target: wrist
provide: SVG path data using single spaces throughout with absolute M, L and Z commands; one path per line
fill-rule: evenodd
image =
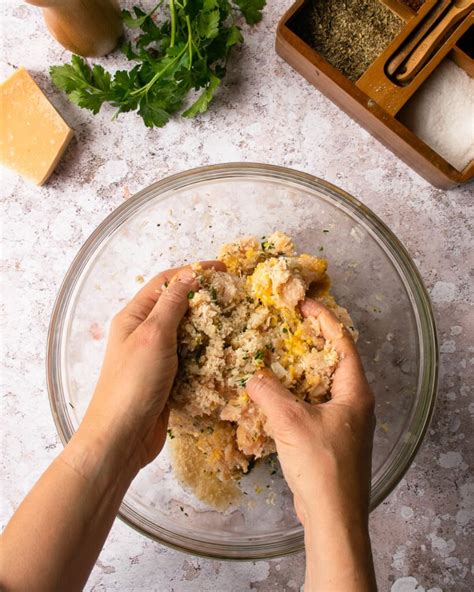
M 295 494 L 295 504 L 301 521 L 304 527 L 307 523 L 327 524 L 331 525 L 335 519 L 343 523 L 347 523 L 361 528 L 367 525 L 368 521 L 370 500 L 370 486 L 364 487 L 356 482 L 352 484 L 347 480 L 327 480 L 307 489 L 299 495 Z
M 306 561 L 305 592 L 338 592 L 342 590 L 346 592 L 372 592 L 376 590 L 370 539 L 367 525 L 353 525 L 335 522 L 330 529 L 323 527 L 319 524 L 311 524 L 305 527 L 305 539 Z
M 328 592 L 344 590 L 348 592 L 371 592 L 376 590 L 368 523 L 368 519 L 355 509 L 353 513 L 348 506 L 337 509 L 334 505 L 326 514 L 315 512 L 308 514 L 304 520 L 306 563 L 305 592 L 318 592 L 323 590 Z
M 88 481 L 93 483 L 100 489 L 107 489 L 112 482 L 127 488 L 140 469 L 135 453 L 135 447 L 131 438 L 125 439 L 123 434 L 113 429 L 104 430 L 84 420 L 59 457 L 65 462 L 77 473 Z
M 365 498 L 361 499 L 355 495 L 352 498 L 341 495 L 340 491 L 328 489 L 324 494 L 314 495 L 310 497 L 311 501 L 303 501 L 295 497 L 297 501 L 298 515 L 304 527 L 313 525 L 326 526 L 330 529 L 335 520 L 342 525 L 346 525 L 359 530 L 367 530 L 369 510 L 369 500 Z
M 332 455 L 326 455 L 323 463 L 309 470 L 294 490 L 298 513 L 302 522 L 331 523 L 335 519 L 353 524 L 367 525 L 369 512 L 370 498 L 370 464 L 359 466 L 349 463 L 342 463 Z
M 104 403 L 104 393 L 98 386 L 85 415 L 76 433 L 75 438 L 96 450 L 100 449 L 107 453 L 108 459 L 119 472 L 138 472 L 143 465 L 142 459 L 143 435 L 146 431 L 146 421 L 136 411 L 136 409 L 124 404 L 118 404 L 110 405 L 106 400 Z

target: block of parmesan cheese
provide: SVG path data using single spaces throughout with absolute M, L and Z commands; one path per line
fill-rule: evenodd
M 39 185 L 43 184 L 51 174 L 72 137 L 73 132 L 58 113 L 25 69 L 21 68 L 0 85 L 0 162 L 10 168 Z

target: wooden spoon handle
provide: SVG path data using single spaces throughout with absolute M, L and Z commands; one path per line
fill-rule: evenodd
M 429 31 L 430 29 L 442 15 L 451 4 L 453 0 L 441 0 L 427 15 L 412 35 L 394 54 L 390 59 L 387 65 L 386 71 L 389 76 L 393 75 L 399 67 L 405 60 Z
M 409 57 L 401 71 L 395 74 L 396 82 L 407 82 L 415 76 L 425 64 L 443 41 L 448 33 L 453 29 L 456 24 L 471 12 L 474 6 L 474 0 L 461 7 L 452 6 L 446 15 L 426 37 L 422 41 Z

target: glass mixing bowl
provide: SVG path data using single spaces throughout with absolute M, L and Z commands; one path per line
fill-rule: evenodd
M 52 411 L 61 440 L 66 444 L 81 421 L 99 373 L 111 317 L 138 289 L 141 281 L 149 279 L 160 270 L 193 261 L 214 258 L 220 245 L 242 235 L 268 235 L 277 228 L 293 236 L 298 250 L 327 257 L 335 295 L 339 303 L 348 308 L 360 333 L 358 347 L 376 397 L 377 426 L 374 446 L 371 507 L 376 507 L 391 491 L 409 467 L 426 431 L 435 401 L 437 377 L 437 339 L 428 295 L 412 260 L 392 232 L 363 204 L 339 189 L 313 176 L 276 166 L 241 163 L 213 166 L 192 170 L 161 180 L 133 196 L 105 219 L 85 243 L 74 260 L 61 287 L 51 319 L 47 357 L 48 386 Z M 120 509 L 120 517 L 136 529 L 162 543 L 197 554 L 221 558 L 246 559 L 269 558 L 303 549 L 303 531 L 293 511 L 292 499 L 275 461 L 260 462 L 242 481 L 243 496 L 225 512 L 217 512 L 201 503 L 174 478 L 166 446 L 162 454 L 135 478 Z

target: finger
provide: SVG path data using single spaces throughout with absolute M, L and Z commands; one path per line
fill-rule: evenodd
M 224 272 L 227 270 L 226 266 L 223 262 L 216 260 L 205 261 L 199 262 L 194 265 L 189 265 L 178 268 L 168 271 L 174 271 L 175 273 L 159 286 L 155 292 L 155 304 L 161 296 L 163 289 L 168 287 L 176 278 L 178 274 L 184 270 L 188 269 L 192 269 L 196 272 L 196 276 L 199 275 L 199 268 L 205 270 L 214 270 Z M 196 266 L 196 269 L 193 268 Z
M 162 293 L 164 286 L 169 284 L 175 275 L 189 266 L 169 269 L 162 272 L 147 283 L 135 296 L 129 303 L 127 307 L 132 315 L 137 317 L 142 322 L 148 317 Z M 202 269 L 215 269 L 219 271 L 226 271 L 225 265 L 219 261 L 205 261 L 200 263 Z
M 161 295 L 163 290 L 172 280 L 174 276 L 186 267 L 179 268 L 171 268 L 164 271 L 152 278 L 131 300 L 120 313 L 122 317 L 120 325 L 124 336 L 130 335 L 141 323 L 145 321 L 153 309 Z M 219 271 L 226 271 L 225 264 L 219 261 L 205 261 L 200 264 L 203 269 L 215 269 Z
M 344 397 L 361 397 L 370 392 L 366 379 L 361 360 L 353 340 L 346 328 L 341 324 L 332 311 L 326 308 L 322 303 L 306 298 L 300 306 L 301 311 L 304 317 L 313 317 L 318 320 L 323 337 L 333 345 L 339 356 L 340 360 L 334 376 L 331 391 L 333 399 Z
M 246 392 L 267 418 L 266 429 L 269 435 L 279 440 L 280 444 L 291 439 L 293 434 L 305 424 L 311 416 L 309 412 L 310 408 L 308 404 L 298 398 L 282 385 L 276 376 L 268 369 L 259 370 L 247 383 Z
M 274 374 L 268 369 L 262 369 L 255 374 L 246 384 L 246 391 L 251 399 L 255 402 L 262 411 L 270 420 L 279 410 L 279 408 L 295 401 L 295 396 L 289 390 L 285 388 Z
M 124 312 L 130 322 L 126 324 L 131 328 L 130 332 L 146 319 L 155 305 L 162 291 L 163 287 L 169 283 L 175 274 L 184 268 L 173 268 L 164 271 L 151 279 L 132 299 L 125 307 Z
M 197 274 L 190 268 L 184 268 L 173 277 L 168 287 L 164 290 L 147 318 L 145 322 L 147 326 L 158 328 L 163 335 L 173 337 L 173 343 L 176 339 L 176 332 L 181 321 L 188 308 L 189 301 L 192 297 L 193 293 L 199 289 L 199 283 L 197 279 Z
M 304 317 L 312 317 L 317 319 L 324 339 L 332 343 L 336 349 L 337 353 L 344 357 L 347 356 L 358 355 L 355 345 L 349 333 L 332 312 L 321 303 L 312 299 L 306 298 L 299 306 Z
M 168 427 L 170 412 L 170 408 L 168 404 L 169 403 L 165 403 L 163 410 L 160 417 L 164 431 Z

